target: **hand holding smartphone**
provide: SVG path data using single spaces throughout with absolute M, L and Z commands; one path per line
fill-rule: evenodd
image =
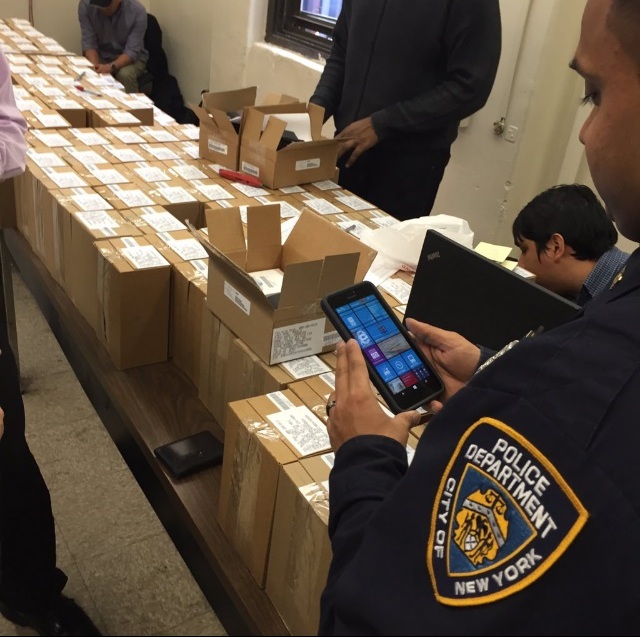
M 444 386 L 441 380 L 417 346 L 405 328 L 373 284 L 365 281 L 326 295 L 321 302 L 321 307 L 342 338 L 346 340 L 353 337 L 362 349 L 371 380 L 393 413 L 413 410 L 431 401 L 443 392 Z

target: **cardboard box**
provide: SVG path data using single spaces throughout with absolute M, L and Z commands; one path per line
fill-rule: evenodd
M 99 322 L 100 316 L 98 308 L 98 253 L 93 243 L 101 239 L 130 236 L 138 236 L 142 234 L 136 226 L 128 222 L 115 210 L 105 211 L 71 212 L 59 206 L 63 231 L 63 283 L 65 290 L 80 312 L 97 334 L 101 329 Z
M 174 264 L 171 273 L 171 297 L 169 348 L 169 358 L 194 384 L 197 389 L 200 385 L 200 375 L 202 344 L 202 324 L 206 303 L 208 265 L 205 260 L 193 260 Z
M 338 140 L 323 138 L 321 133 L 324 115 L 324 109 L 317 104 L 290 104 L 247 108 L 244 114 L 240 145 L 239 170 L 255 176 L 269 188 L 278 188 L 334 178 L 336 171 Z M 285 113 L 305 114 L 309 115 L 311 137 L 313 141 L 294 141 L 278 151 L 286 126 L 285 121 L 276 116 Z M 270 115 L 268 122 L 263 129 L 263 123 L 266 115 Z
M 247 207 L 247 236 L 246 241 L 239 209 L 207 209 L 205 213 L 209 240 L 201 239 L 209 254 L 209 280 L 207 306 L 269 365 L 321 352 L 325 347 L 326 318 L 318 303 L 325 294 L 361 280 L 377 253 L 315 213 L 304 210 L 285 243 L 281 245 L 280 209 L 278 205 Z M 278 268 L 284 273 L 281 293 L 268 298 L 249 273 Z
M 95 245 L 98 252 L 98 305 L 101 330 L 98 334 L 117 368 L 122 369 L 166 361 L 168 354 L 170 281 L 171 265 L 142 237 L 128 237 L 119 239 L 97 241 Z
M 16 213 L 16 199 L 14 186 L 15 178 L 11 178 L 11 179 L 0 181 L 0 200 L 2 204 L 0 207 L 0 228 L 9 228 L 16 227 L 17 222 Z
M 228 403 L 284 389 L 295 379 L 278 365 L 267 365 L 240 339 L 213 314 L 209 309 L 205 308 L 202 321 L 201 356 L 201 368 L 199 390 L 199 398 L 220 425 L 224 428 L 224 416 Z
M 320 597 L 325 586 L 332 556 L 331 546 L 328 534 L 329 496 L 327 484 L 331 465 L 320 456 L 284 465 L 280 469 L 266 584 L 266 592 L 292 635 L 317 635 L 320 615 Z
M 191 109 L 195 112 L 200 121 L 199 149 L 200 157 L 237 171 L 239 152 L 239 125 L 235 128 L 227 113 L 242 112 L 245 107 L 255 105 L 257 86 L 242 89 L 213 93 L 202 93 L 202 106 L 189 105 Z
M 280 475 L 280 467 L 308 456 L 326 452 L 330 446 L 324 424 L 316 418 L 293 392 L 286 390 L 229 404 L 225 424 L 225 444 L 218 515 L 220 524 L 260 587 L 264 587 L 278 483 Z

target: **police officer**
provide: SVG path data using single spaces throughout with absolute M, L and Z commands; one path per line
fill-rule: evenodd
M 415 411 L 387 417 L 370 391 L 366 366 L 356 341 L 339 346 L 335 392 L 330 396 L 329 433 L 337 455 L 330 479 L 330 534 L 334 556 L 321 602 L 320 634 L 567 634 L 637 634 L 640 630 L 640 555 L 634 546 L 640 532 L 640 472 L 638 468 L 640 391 L 640 251 L 635 251 L 611 286 L 586 305 L 574 321 L 522 342 L 475 375 L 479 349 L 458 335 L 410 320 L 408 326 L 447 384 L 447 395 L 431 406 L 436 413 L 423 434 L 410 468 L 405 451 L 409 428 L 418 421 Z M 580 39 L 572 66 L 585 80 L 585 96 L 593 108 L 580 133 L 593 180 L 620 232 L 632 241 L 640 241 L 640 69 L 640 3 L 635 0 L 587 0 Z

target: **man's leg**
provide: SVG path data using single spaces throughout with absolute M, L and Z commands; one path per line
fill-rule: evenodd
M 124 86 L 125 93 L 135 93 L 139 92 L 138 79 L 145 70 L 146 68 L 146 63 L 141 61 L 137 61 L 132 64 L 126 66 L 119 70 L 115 78 Z

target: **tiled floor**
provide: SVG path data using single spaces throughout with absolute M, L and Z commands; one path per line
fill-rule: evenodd
M 105 635 L 226 635 L 224 630 L 126 465 L 82 389 L 34 300 L 19 276 L 13 273 L 21 373 L 27 422 L 27 439 L 50 490 L 57 530 L 58 564 L 70 577 L 64 593 L 74 598 L 85 608 Z M 0 616 L 0 636 L 35 634 L 10 623 Z

